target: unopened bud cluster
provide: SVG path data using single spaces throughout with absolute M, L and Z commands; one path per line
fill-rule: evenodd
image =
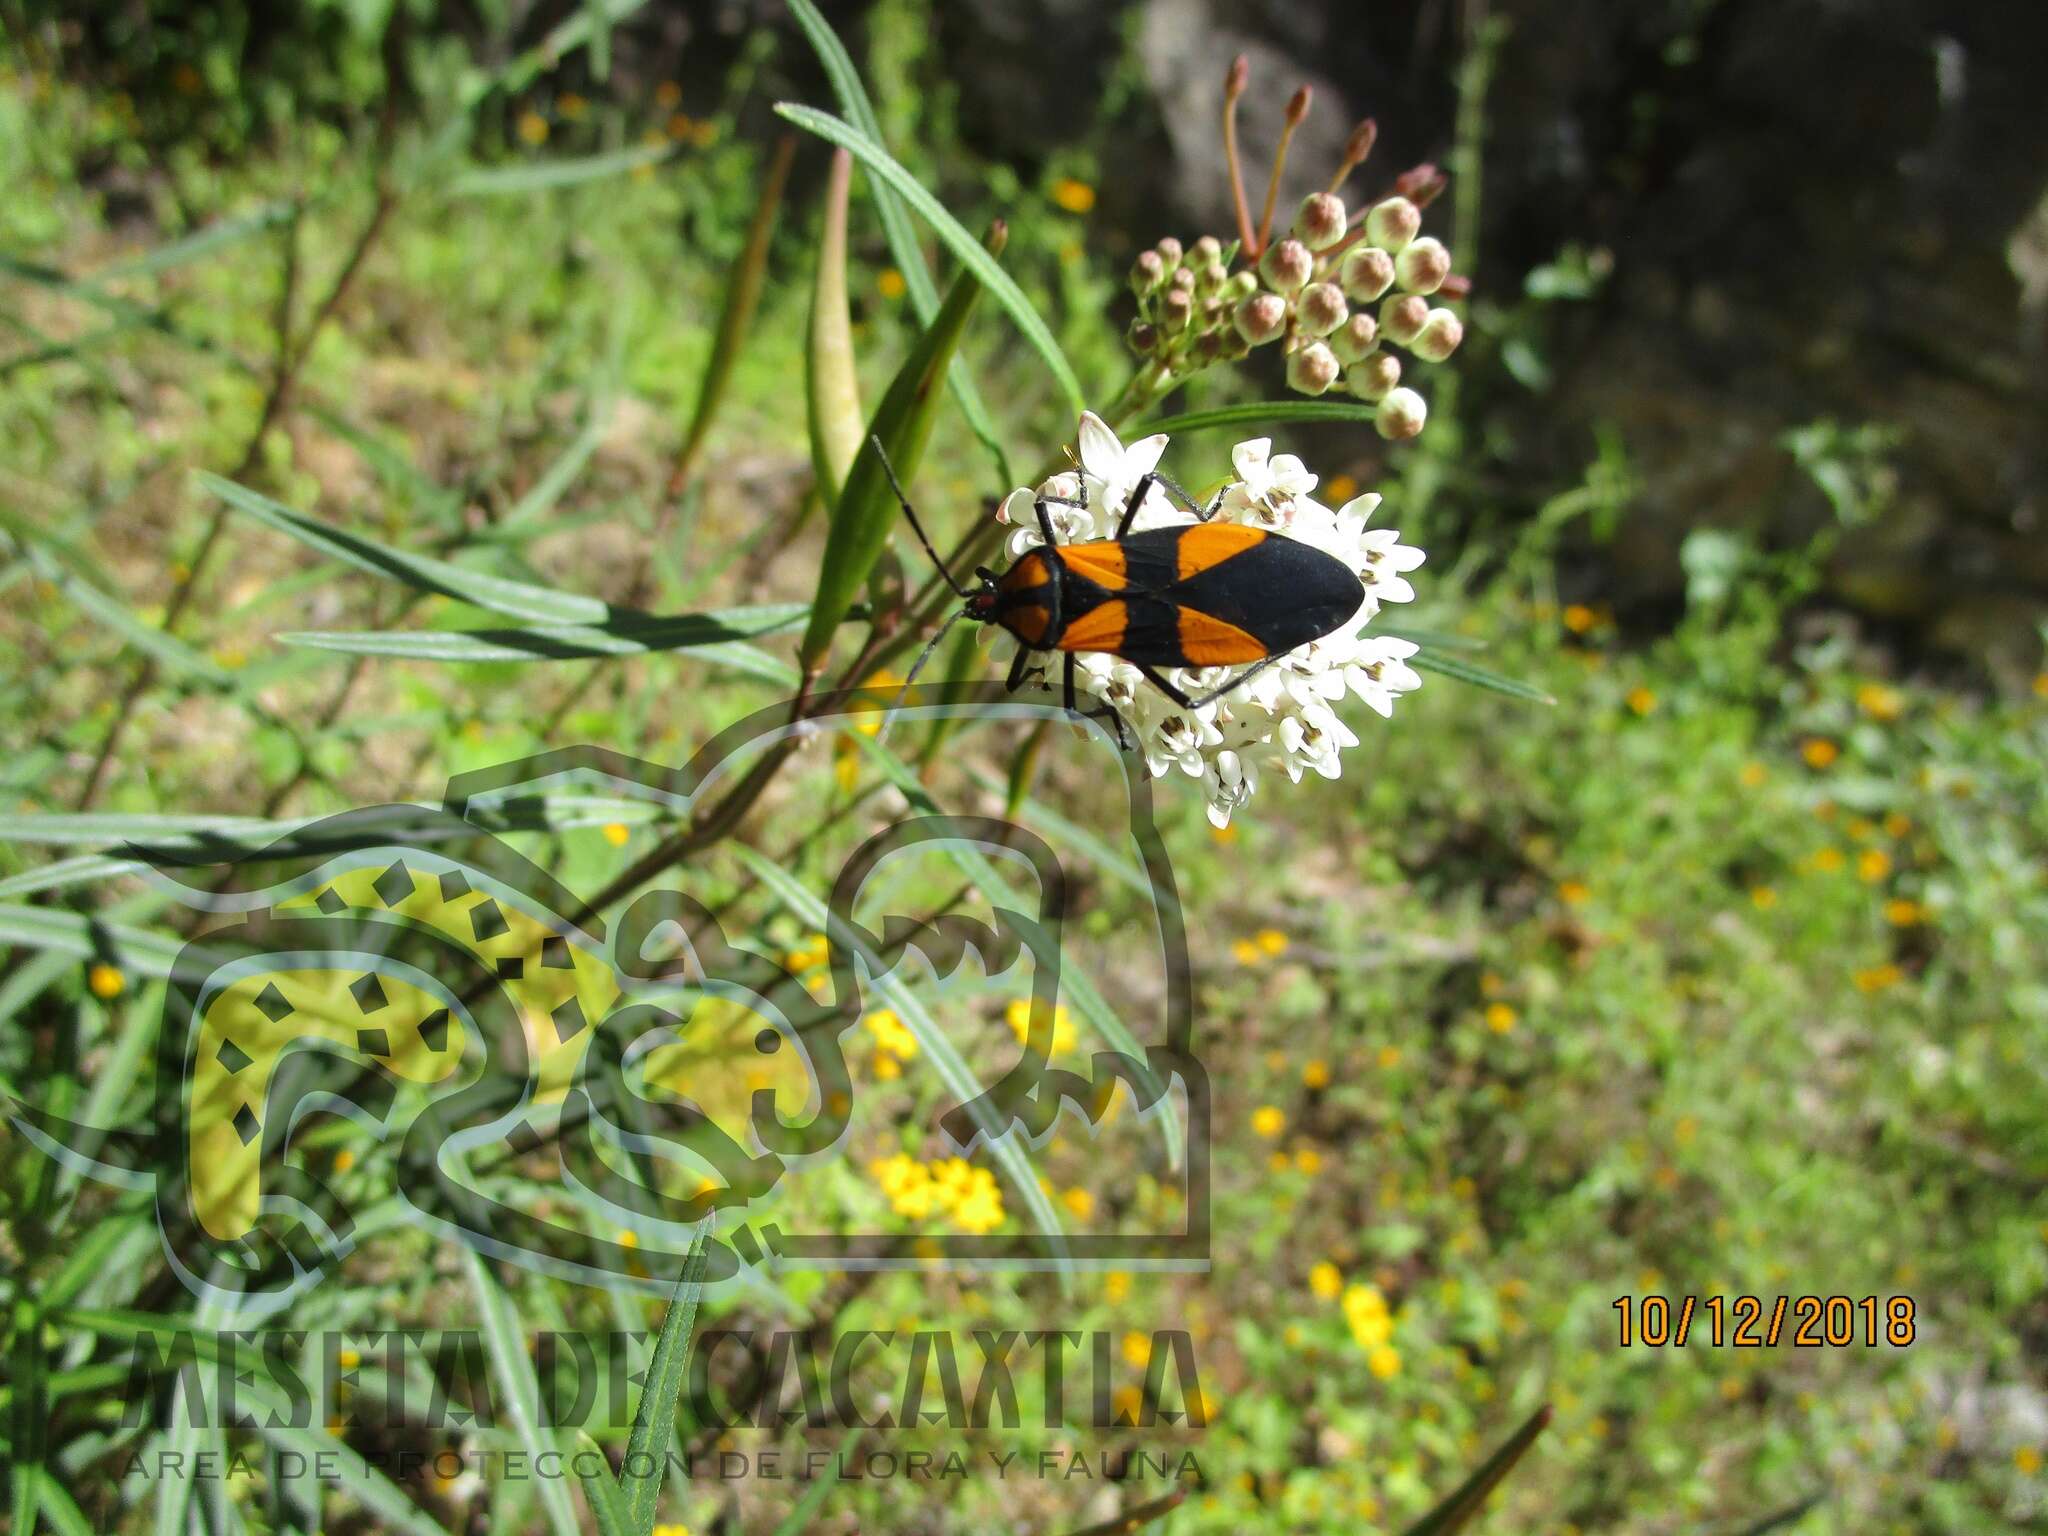
M 1287 237 L 1274 241 L 1257 262 L 1258 288 L 1239 303 L 1233 316 L 1240 336 L 1252 347 L 1280 342 L 1287 355 L 1287 381 L 1295 391 L 1316 396 L 1338 387 L 1378 407 L 1376 425 L 1383 436 L 1399 440 L 1418 434 L 1427 416 L 1421 396 L 1402 384 L 1402 361 L 1390 348 L 1403 348 L 1415 359 L 1441 363 L 1462 341 L 1462 322 L 1454 310 L 1433 301 L 1451 276 L 1450 254 L 1440 241 L 1421 234 L 1422 208 L 1417 198 L 1397 193 L 1375 204 L 1355 223 L 1338 195 L 1320 191 L 1304 199 Z M 1432 190 L 1441 183 L 1431 173 L 1417 190 Z
M 1127 336 L 1134 351 L 1158 364 L 1167 380 L 1182 378 L 1214 363 L 1242 358 L 1250 348 L 1232 321 L 1237 307 L 1257 290 L 1258 278 L 1248 270 L 1232 274 L 1228 267 L 1237 252 L 1208 235 L 1186 247 L 1170 236 L 1139 255 L 1132 267 L 1131 282 L 1139 310 Z
M 1130 277 L 1140 310 L 1128 336 L 1134 349 L 1178 377 L 1278 341 L 1284 347 L 1289 388 L 1317 396 L 1339 387 L 1378 407 L 1376 426 L 1390 440 L 1414 437 L 1427 419 L 1423 398 L 1402 383 L 1403 367 L 1392 346 L 1429 363 L 1448 360 L 1463 338 L 1463 323 L 1456 311 L 1434 302 L 1452 276 L 1450 252 L 1438 239 L 1421 234 L 1422 202 L 1399 192 L 1380 201 L 1353 223 L 1340 196 L 1320 191 L 1304 199 L 1288 234 L 1269 245 L 1254 264 L 1230 272 L 1236 251 L 1207 236 L 1186 248 L 1170 237 L 1138 255 Z M 1427 193 L 1441 184 L 1432 173 L 1421 187 Z

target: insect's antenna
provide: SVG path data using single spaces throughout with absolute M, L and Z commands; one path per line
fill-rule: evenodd
M 877 734 L 876 741 L 878 746 L 885 744 L 890 726 L 915 680 L 955 624 L 967 615 L 965 609 L 953 611 L 923 649 L 911 667 Z
M 966 599 L 970 594 L 955 581 L 923 530 L 890 462 L 878 436 L 871 435 L 870 441 L 881 464 L 891 487 L 915 533 L 941 576 L 958 597 Z

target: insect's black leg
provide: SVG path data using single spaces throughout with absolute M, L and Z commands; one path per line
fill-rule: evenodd
M 1076 690 L 1076 661 L 1074 652 L 1066 652 L 1064 659 L 1062 692 L 1064 709 L 1070 714 L 1078 714 Z
M 1145 663 L 1133 663 L 1144 677 L 1156 688 L 1170 699 L 1178 706 L 1184 709 L 1193 707 L 1191 700 L 1185 692 L 1155 669 Z
M 1007 692 L 1015 692 L 1021 687 L 1033 664 L 1037 653 L 1026 647 L 1020 646 L 1010 666 L 1005 685 Z
M 1236 677 L 1190 701 L 1185 701 L 1184 707 L 1198 709 L 1234 691 L 1258 673 L 1282 659 L 1282 655 L 1272 655 L 1252 664 Z
M 1132 522 L 1155 484 L 1162 487 L 1199 521 L 1209 521 L 1220 507 L 1228 487 L 1218 491 L 1206 507 L 1198 504 L 1188 492 L 1164 473 L 1155 470 L 1147 473 L 1137 481 L 1116 535 L 1120 539 L 1127 536 Z
M 1051 520 L 1050 511 L 1051 499 L 1039 495 L 1033 503 L 1046 546 L 1058 545 L 1058 540 Z M 1062 500 L 1058 504 L 1065 505 L 1075 504 Z

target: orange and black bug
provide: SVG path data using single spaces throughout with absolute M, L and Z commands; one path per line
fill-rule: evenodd
M 1222 493 L 1203 508 L 1170 479 L 1154 471 L 1139 479 L 1113 538 L 1062 545 L 1055 540 L 1050 505 L 1088 506 L 1085 476 L 1079 500 L 1037 497 L 1034 509 L 1046 543 L 1023 554 L 1001 575 L 980 567 L 975 591 L 960 588 L 938 558 L 884 456 L 883 465 L 914 531 L 964 605 L 947 624 L 963 617 L 1001 626 L 1021 644 L 1006 683 L 1013 691 L 1024 679 L 1035 653 L 1064 652 L 1063 703 L 1075 711 L 1075 655 L 1099 651 L 1125 660 L 1182 709 L 1198 709 L 1229 693 L 1289 653 L 1336 630 L 1356 614 L 1365 596 L 1359 577 L 1334 556 L 1280 534 L 1238 524 L 1211 522 Z M 1196 523 L 1131 532 L 1131 524 L 1156 483 L 1197 517 Z M 1192 697 L 1163 674 L 1163 669 L 1241 666 L 1245 669 L 1218 686 Z

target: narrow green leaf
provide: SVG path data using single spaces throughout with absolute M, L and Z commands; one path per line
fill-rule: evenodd
M 824 1504 L 838 1490 L 839 1480 L 835 1475 L 824 1475 L 813 1479 L 803 1495 L 792 1508 L 788 1516 L 776 1526 L 772 1536 L 804 1536 L 813 1529 L 813 1522 Z M 864 1431 L 861 1427 L 855 1427 L 840 1443 L 837 1449 L 837 1458 L 841 1464 L 851 1463 Z
M 862 440 L 865 417 L 860 404 L 846 278 L 847 216 L 852 167 L 852 156 L 842 148 L 834 152 L 826 191 L 807 339 L 807 412 L 812 454 L 819 496 L 827 506 L 835 505 Z
M 1377 407 L 1368 404 L 1304 399 L 1252 402 L 1189 412 L 1154 420 L 1129 430 L 1128 436 L 1185 433 L 1217 427 L 1240 427 L 1278 422 L 1299 423 L 1334 422 L 1373 423 Z
M 896 191 L 968 269 L 973 270 L 1050 370 L 1077 416 L 1086 403 L 1077 378 L 1049 329 L 1024 294 L 965 228 L 874 139 L 833 115 L 785 101 L 774 108 L 780 116 L 853 153 L 872 174 Z
M 507 1406 L 513 1432 L 534 1459 L 558 1451 L 554 1434 L 540 1427 L 540 1385 L 527 1349 L 528 1337 L 511 1300 L 474 1247 L 460 1244 L 464 1269 L 478 1303 L 487 1352 L 498 1389 L 497 1397 Z M 536 1483 L 541 1505 L 555 1536 L 581 1536 L 566 1485 L 558 1478 L 539 1478 Z
M 132 974 L 158 978 L 169 976 L 183 945 L 177 939 L 145 930 L 100 922 L 86 915 L 30 906 L 0 905 L 0 943 L 35 950 L 48 950 L 81 959 L 108 957 L 119 969 Z
M 712 1220 L 706 1217 L 693 1236 L 657 1340 L 629 1438 L 625 1472 L 621 1482 L 622 1499 L 637 1536 L 647 1536 L 654 1526 L 678 1405 L 686 1383 L 697 1306 L 701 1293 Z M 651 1465 L 652 1471 L 637 1473 L 632 1468 Z
M 709 430 L 725 398 L 737 361 L 753 325 L 764 283 L 772 237 L 796 144 L 793 134 L 779 137 L 771 156 L 745 242 L 730 271 L 718 325 L 684 443 L 667 486 L 670 498 L 680 495 L 691 474 Z
M 202 488 L 268 525 L 326 554 L 372 574 L 393 577 L 415 588 L 447 596 L 533 623 L 600 625 L 635 614 L 630 610 L 617 610 L 601 600 L 492 576 L 433 557 L 400 551 L 370 538 L 312 518 L 223 478 L 202 472 L 196 477 Z
M 447 662 L 571 660 L 605 656 L 628 656 L 725 645 L 784 632 L 800 626 L 810 611 L 807 604 L 778 605 L 617 621 L 604 625 L 556 624 L 471 630 L 401 630 L 285 632 L 276 637 L 283 643 L 351 654 Z
M 790 8 L 822 64 L 846 119 L 879 145 L 885 143 L 877 117 L 849 54 L 811 0 L 789 0 Z M 884 183 L 871 177 L 872 200 L 894 263 L 904 279 L 907 295 L 920 324 L 929 325 L 939 309 L 940 297 L 909 215 L 900 198 Z M 976 388 L 964 357 L 955 356 L 948 370 L 948 384 L 971 430 L 991 456 L 1001 482 L 1007 487 L 1017 483 L 989 413 Z
M 411 1536 L 449 1536 L 448 1531 L 417 1507 L 398 1487 L 340 1439 L 321 1430 L 271 1427 L 269 1420 L 288 1421 L 292 1409 L 282 1393 L 272 1394 L 238 1385 L 238 1395 L 265 1412 L 251 1415 L 250 1427 L 265 1440 L 303 1457 L 305 1466 L 334 1469 L 332 1484 L 348 1493 L 372 1515 L 384 1521 L 389 1530 Z
M 1424 648 L 1407 659 L 1407 664 L 1418 670 L 1433 671 L 1470 684 L 1530 702 L 1552 704 L 1556 702 L 1552 696 L 1531 685 L 1510 679 L 1461 659 Z
M 1553 1410 L 1546 1404 L 1533 1413 L 1498 1450 L 1455 1490 L 1406 1532 L 1404 1536 L 1450 1536 L 1466 1526 L 1493 1490 L 1508 1474 L 1550 1422 Z
M 111 278 L 130 278 L 153 275 L 204 257 L 289 221 L 296 206 L 287 200 L 264 205 L 248 214 L 219 220 L 148 252 L 111 263 L 92 274 L 88 281 L 96 282 Z
M 15 1394 L 9 1429 L 12 1515 L 10 1529 L 31 1536 L 36 1527 L 43 1491 L 43 1441 L 47 1425 L 47 1411 L 43 1393 L 44 1349 L 41 1311 L 24 1297 L 13 1304 L 13 1347 L 8 1364 L 9 1383 Z
M 984 285 L 977 268 L 963 266 L 939 312 L 897 372 L 875 413 L 834 508 L 809 624 L 799 648 L 799 663 L 810 677 L 820 672 L 835 631 L 871 573 L 901 515 L 889 474 L 873 439 L 879 439 L 899 480 L 907 485 L 919 465 L 934 427 L 939 397 L 937 382 L 957 347 Z M 999 250 L 1006 233 L 999 224 L 991 231 L 990 244 Z M 977 248 L 992 263 L 988 251 Z
M 155 661 L 172 675 L 192 678 L 216 687 L 230 687 L 236 682 L 232 673 L 163 629 L 140 618 L 119 597 L 63 565 L 38 545 L 28 544 L 24 549 L 29 564 L 80 612 Z
M 519 530 L 524 525 L 544 518 L 582 472 L 610 426 L 615 402 L 607 398 L 593 404 L 587 422 L 574 440 L 497 524 L 498 530 Z
M 573 1460 L 600 1536 L 639 1536 L 622 1501 L 618 1485 L 611 1475 L 602 1449 L 588 1431 L 579 1430 Z M 596 1457 L 605 1470 L 594 1470 L 587 1465 L 590 1457 Z
M 137 861 L 96 855 L 83 855 L 38 866 L 0 881 L 0 900 L 98 882 L 139 872 L 144 866 Z
M 873 951 L 794 876 L 765 855 L 740 843 L 732 851 L 806 928 L 826 933 L 832 944 L 848 946 L 873 979 L 870 985 L 910 1030 L 948 1089 L 961 1104 L 975 1103 L 990 1154 L 1046 1234 L 1057 1240 L 1063 1226 L 1017 1136 L 1009 1134 L 1011 1127 L 995 1125 L 993 1112 L 978 1103 L 982 1088 L 948 1036 L 931 1017 L 918 997 Z M 1055 1260 L 1062 1274 L 1072 1274 L 1072 1261 L 1062 1242 Z
M 59 1536 L 96 1536 L 94 1528 L 58 1478 L 46 1468 L 34 1469 L 40 1481 L 39 1496 L 42 1518 Z M 30 1532 L 34 1530 L 33 1517 L 24 1522 L 18 1515 L 15 1531 Z

